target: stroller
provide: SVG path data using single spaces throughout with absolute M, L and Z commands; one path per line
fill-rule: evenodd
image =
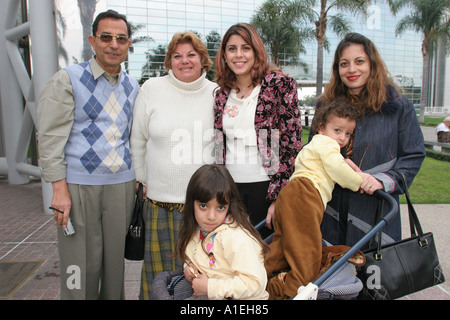
M 398 214 L 398 204 L 391 195 L 379 190 L 373 194 L 381 200 L 385 200 L 390 210 L 369 232 L 347 251 L 323 273 L 314 281 L 305 286 L 299 287 L 297 295 L 291 300 L 348 300 L 356 298 L 364 287 L 361 281 L 356 275 L 356 270 L 355 266 L 347 261 L 360 249 L 368 242 L 391 220 Z M 161 273 L 154 279 L 152 287 L 152 293 L 150 299 L 155 300 L 183 300 L 192 297 L 193 291 L 191 285 L 185 278 L 182 270 L 175 271 L 165 271 Z M 259 230 L 266 222 L 262 221 L 255 226 Z M 273 234 L 265 239 L 265 243 L 271 243 Z M 322 239 L 323 247 L 331 245 Z
M 381 199 L 386 201 L 390 209 L 388 213 L 374 226 L 354 245 L 328 269 L 313 282 L 308 284 L 307 286 L 301 286 L 298 290 L 298 294 L 292 300 L 313 300 L 320 299 L 321 292 L 327 292 L 326 283 L 330 280 L 332 276 L 335 277 L 340 274 L 342 267 L 350 263 L 346 262 L 360 249 L 367 243 L 390 221 L 399 213 L 398 205 L 394 198 L 388 194 L 380 190 L 378 190 L 373 194 Z M 358 292 L 357 296 L 363 287 L 361 282 L 361 287 Z M 360 281 L 358 277 L 359 283 Z

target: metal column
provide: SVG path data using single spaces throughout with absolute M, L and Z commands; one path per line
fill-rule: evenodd
M 0 173 L 8 175 L 8 180 L 10 184 L 22 184 L 29 181 L 27 175 L 19 172 L 16 167 L 15 157 L 18 145 L 23 112 L 23 98 L 15 71 L 13 67 L 14 60 L 17 56 L 21 59 L 18 49 L 18 39 L 28 32 L 28 26 L 26 23 L 16 27 L 16 22 L 20 1 L 8 1 L 6 9 L 0 12 L 0 22 L 0 32 L 1 36 L 0 51 L 0 64 L 2 72 L 0 74 L 0 86 L 2 103 L 2 123 L 5 147 L 4 150 L 6 157 L 0 160 Z M 14 56 L 10 61 L 10 54 Z
M 17 25 L 18 10 L 21 4 L 21 0 L 8 0 L 6 10 L 0 11 L 0 64 L 2 72 L 0 74 L 1 106 L 6 158 L 0 158 L 0 174 L 6 174 L 10 184 L 21 184 L 29 182 L 29 176 L 41 177 L 39 167 L 26 163 L 29 143 L 33 128 L 33 123 L 37 128 L 36 113 L 37 100 L 40 92 L 50 77 L 58 70 L 56 35 L 56 27 L 53 0 L 29 0 L 29 21 Z M 18 40 L 30 34 L 32 65 L 32 77 L 29 76 L 18 48 Z M 51 186 L 42 180 L 44 210 L 50 214 L 49 206 L 52 194 Z

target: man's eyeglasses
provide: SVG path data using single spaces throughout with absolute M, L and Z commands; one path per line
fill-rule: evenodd
M 116 40 L 118 44 L 123 45 L 128 44 L 129 40 L 128 36 L 122 35 L 104 34 L 100 34 L 96 36 L 104 43 L 109 43 L 114 39 Z

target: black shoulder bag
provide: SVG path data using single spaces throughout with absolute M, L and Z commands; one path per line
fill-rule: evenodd
M 381 246 L 381 235 L 382 229 L 378 234 L 377 247 L 368 249 L 364 253 L 366 257 L 366 264 L 359 270 L 358 275 L 363 283 L 362 298 L 377 300 L 389 300 L 398 298 L 424 289 L 444 282 L 445 280 L 439 261 L 432 232 L 423 233 L 418 217 L 411 202 L 405 177 L 400 171 L 395 170 L 400 176 L 402 180 L 408 207 L 411 237 L 397 242 Z

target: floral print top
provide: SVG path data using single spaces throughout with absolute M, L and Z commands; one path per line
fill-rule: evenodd
M 280 191 L 287 183 L 293 172 L 296 157 L 302 147 L 302 130 L 296 83 L 294 79 L 278 72 L 270 72 L 262 79 L 261 88 L 258 99 L 255 116 L 255 128 L 259 153 L 262 164 L 271 180 L 267 194 L 266 200 L 271 202 L 275 201 Z M 224 112 L 229 113 L 233 111 L 224 109 L 231 91 L 228 87 L 216 91 L 214 112 L 215 146 L 215 156 L 217 164 L 225 164 L 225 143 L 222 120 Z
M 239 109 L 240 108 L 236 105 L 229 105 L 227 104 L 224 109 L 223 114 L 225 114 L 232 118 L 236 117 L 238 113 Z

